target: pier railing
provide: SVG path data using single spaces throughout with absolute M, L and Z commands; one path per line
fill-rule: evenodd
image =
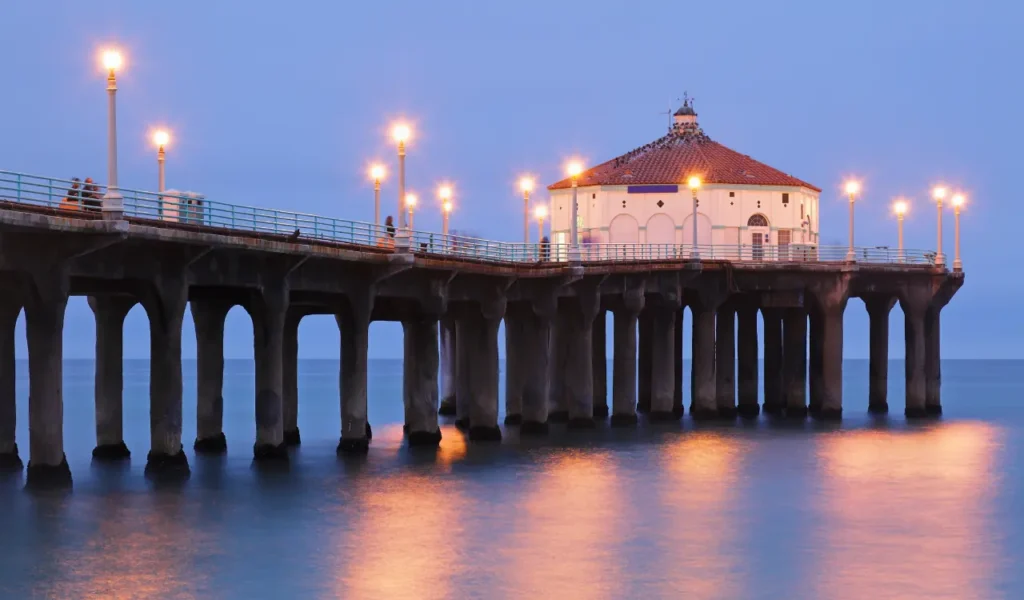
M 235 231 L 285 237 L 300 242 L 316 241 L 390 249 L 406 245 L 415 254 L 504 263 L 561 263 L 573 257 L 572 249 L 566 244 L 533 244 L 502 242 L 465 236 L 416 231 L 405 233 L 380 225 L 311 214 L 210 201 L 199 195 L 168 190 L 162 193 L 119 188 L 123 201 L 123 213 L 128 219 L 148 221 L 159 226 Z M 713 245 L 583 243 L 578 248 L 580 261 L 592 263 L 705 260 L 758 263 L 841 263 L 847 260 L 849 247 L 808 244 L 771 245 Z M 100 218 L 105 186 L 98 183 L 86 190 L 85 183 L 0 170 L 0 203 L 39 207 L 78 217 Z M 934 265 L 935 252 L 879 247 L 855 247 L 856 263 Z

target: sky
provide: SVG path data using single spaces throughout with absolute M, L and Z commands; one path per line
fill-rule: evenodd
M 940 180 L 966 192 L 970 200 L 961 220 L 966 283 L 943 313 L 943 358 L 1024 358 L 1024 320 L 1017 308 L 1024 284 L 1018 273 L 1018 174 L 1024 125 L 1021 115 L 1024 5 L 996 0 L 737 1 L 725 2 L 550 0 L 328 2 L 67 0 L 8 1 L 0 5 L 0 51 L 6 83 L 0 91 L 0 169 L 64 178 L 106 175 L 106 95 L 98 51 L 115 44 L 126 54 L 118 91 L 119 183 L 128 188 L 156 189 L 156 159 L 148 135 L 156 125 L 171 128 L 167 167 L 168 188 L 200 192 L 213 200 L 372 221 L 374 204 L 365 168 L 376 158 L 396 166 L 387 126 L 398 117 L 415 126 L 408 156 L 409 188 L 429 198 L 439 181 L 452 180 L 456 190 L 452 227 L 493 239 L 518 240 L 522 205 L 514 184 L 520 172 L 532 172 L 545 184 L 556 181 L 567 158 L 578 155 L 593 165 L 659 137 L 684 91 L 694 97 L 701 125 L 714 140 L 822 187 L 822 243 L 845 244 L 847 223 L 840 183 L 851 174 L 863 180 L 864 197 L 857 205 L 857 245 L 895 245 L 896 224 L 889 207 L 898 194 L 912 199 L 905 232 L 907 248 L 934 248 L 936 215 L 927 190 Z M 67 307 L 65 357 L 92 358 L 95 343 L 93 319 L 84 298 L 73 298 Z M 300 327 L 300 358 L 335 358 L 340 353 L 337 331 L 330 317 L 309 317 Z M 228 357 L 252 357 L 252 323 L 240 307 L 229 313 L 225 344 Z M 867 357 L 867 315 L 855 298 L 846 311 L 846 356 Z M 144 310 L 136 306 L 126 321 L 125 357 L 148 358 L 148 327 Z M 400 357 L 401 326 L 380 323 L 372 327 L 370 357 Z M 430 202 L 416 214 L 417 229 L 440 229 L 440 212 Z M 892 311 L 891 356 L 903 355 L 902 316 L 898 307 Z M 384 182 L 384 214 L 392 214 L 398 198 L 392 179 Z M 182 352 L 194 357 L 194 333 L 188 316 Z M 952 255 L 952 212 L 945 213 L 946 253 Z M 18 356 L 26 355 L 21 317 Z

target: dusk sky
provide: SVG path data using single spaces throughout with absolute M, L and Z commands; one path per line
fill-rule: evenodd
M 545 185 L 559 179 L 566 158 L 578 155 L 593 165 L 660 137 L 685 90 L 694 97 L 700 123 L 710 138 L 821 187 L 822 243 L 846 244 L 847 216 L 839 185 L 848 174 L 863 178 L 865 196 L 857 206 L 857 245 L 896 245 L 896 222 L 889 207 L 897 194 L 912 199 L 905 233 L 907 248 L 934 248 L 936 215 L 927 190 L 940 180 L 968 193 L 962 224 L 966 284 L 943 313 L 943 358 L 1023 358 L 1021 247 L 1019 181 L 1024 120 L 1021 116 L 1024 6 L 1017 2 L 942 0 L 728 2 L 533 0 L 398 2 L 278 2 L 7 0 L 0 9 L 4 84 L 0 90 L 0 169 L 41 175 L 106 179 L 106 95 L 97 52 L 112 43 L 127 55 L 118 93 L 121 186 L 156 189 L 156 159 L 148 134 L 158 124 L 172 129 L 167 166 L 168 188 L 204 193 L 211 200 L 301 211 L 365 221 L 373 218 L 372 187 L 364 172 L 374 157 L 396 166 L 386 126 L 399 116 L 409 118 L 415 131 L 408 158 L 409 187 L 429 202 L 416 215 L 417 229 L 440 230 L 440 216 L 433 193 L 439 180 L 450 179 L 457 185 L 452 227 L 492 239 L 519 240 L 522 204 L 514 187 L 518 174 L 532 171 Z M 65 357 L 93 357 L 95 324 L 83 297 L 69 302 L 65 330 Z M 338 331 L 330 317 L 305 318 L 300 331 L 300 357 L 337 357 Z M 846 356 L 867 357 L 867 314 L 855 298 L 846 308 Z M 230 358 L 252 357 L 251 321 L 238 307 L 229 316 L 225 350 Z M 146 313 L 137 305 L 126 321 L 125 357 L 149 357 Z M 402 349 L 399 324 L 374 324 L 371 335 L 371 357 L 399 357 Z M 902 316 L 898 307 L 892 312 L 891 356 L 903 357 Z M 394 214 L 397 194 L 393 177 L 384 183 L 384 214 Z M 953 261 L 953 213 L 945 212 L 945 251 Z M 186 357 L 194 357 L 195 337 L 188 316 L 182 342 Z M 27 358 L 22 327 L 18 337 L 18 358 Z

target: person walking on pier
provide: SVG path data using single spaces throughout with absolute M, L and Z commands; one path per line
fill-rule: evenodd
M 394 248 L 395 242 L 395 236 L 396 230 L 393 221 L 393 217 L 389 215 L 386 218 L 385 222 L 386 234 L 377 240 L 377 245 L 381 247 L 390 248 Z
M 75 177 L 71 179 L 72 184 L 67 193 L 66 197 L 61 200 L 61 210 L 80 210 L 80 197 L 81 191 L 79 178 Z
M 550 243 L 548 237 L 544 236 L 540 242 L 540 261 L 545 262 L 549 260 L 550 248 Z

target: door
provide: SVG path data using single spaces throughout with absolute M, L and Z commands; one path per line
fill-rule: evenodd
M 752 235 L 752 259 L 756 261 L 760 261 L 764 259 L 764 251 L 763 247 L 764 243 L 764 234 L 759 232 L 754 232 Z

